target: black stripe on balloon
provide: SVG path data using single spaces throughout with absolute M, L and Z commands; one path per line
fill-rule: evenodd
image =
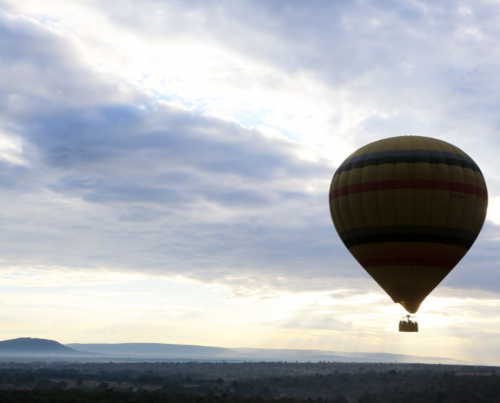
M 469 249 L 477 238 L 477 234 L 470 231 L 446 227 L 424 226 L 382 226 L 380 227 L 375 227 L 356 229 L 345 231 L 340 234 L 340 238 L 348 248 L 359 245 L 365 244 L 391 242 L 424 242 L 445 244 L 459 246 Z
M 356 168 L 363 168 L 367 166 L 375 166 L 384 164 L 413 163 L 445 164 L 451 166 L 459 166 L 463 168 L 468 168 L 481 173 L 480 169 L 472 159 L 459 154 L 440 152 L 426 151 L 427 155 L 423 155 L 421 150 L 400 150 L 396 151 L 392 151 L 393 155 L 388 155 L 388 152 L 372 153 L 350 158 L 340 165 L 334 175 Z

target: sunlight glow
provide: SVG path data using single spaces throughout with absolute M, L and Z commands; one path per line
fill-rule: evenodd
M 500 225 L 500 196 L 490 196 L 488 202 L 488 208 L 487 219 L 491 220 L 494 224 L 499 225 Z

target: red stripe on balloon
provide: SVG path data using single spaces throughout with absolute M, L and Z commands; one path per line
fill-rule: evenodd
M 430 180 L 397 180 L 393 181 L 383 181 L 367 182 L 343 187 L 333 190 L 330 194 L 330 201 L 339 197 L 362 192 L 373 191 L 409 189 L 413 189 L 418 190 L 422 189 L 431 190 L 445 190 L 462 193 L 471 194 L 487 200 L 488 198 L 487 190 L 476 186 L 457 182 Z

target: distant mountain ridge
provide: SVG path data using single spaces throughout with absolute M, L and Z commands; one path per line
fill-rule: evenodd
M 0 356 L 6 356 L 11 355 L 38 356 L 42 355 L 61 356 L 84 355 L 85 353 L 66 346 L 56 341 L 36 338 L 23 337 L 23 338 L 12 339 L 0 342 Z
M 468 362 L 447 358 L 410 356 L 401 354 L 345 352 L 322 350 L 270 349 L 248 348 L 228 348 L 205 346 L 155 343 L 88 344 L 79 344 L 75 343 L 64 345 L 53 340 L 24 337 L 0 342 L 0 357 L 30 357 L 34 358 L 53 357 L 89 360 L 115 359 L 119 360 L 136 359 L 153 360 L 158 359 L 218 361 L 224 360 L 233 361 L 282 361 L 317 362 L 321 361 L 352 362 L 388 362 L 463 365 Z
M 74 349 L 84 349 L 87 351 L 102 354 L 107 354 L 120 355 L 127 354 L 131 356 L 150 357 L 156 357 L 158 356 L 172 358 L 190 358 L 194 357 L 201 358 L 210 358 L 229 357 L 234 356 L 234 350 L 229 348 L 189 345 L 168 344 L 158 343 L 130 343 L 108 344 L 83 344 L 73 343 L 66 345 Z
M 408 363 L 449 364 L 459 365 L 468 364 L 467 362 L 448 358 L 413 356 L 409 355 L 384 353 L 366 353 L 317 350 L 273 349 L 241 348 L 226 348 L 206 346 L 153 343 L 92 344 L 81 344 L 74 343 L 66 345 L 72 348 L 111 357 L 175 359 L 212 360 L 234 359 L 254 361 L 258 360 L 273 361 L 310 361 L 314 362 L 323 361 L 352 362 L 393 362 Z

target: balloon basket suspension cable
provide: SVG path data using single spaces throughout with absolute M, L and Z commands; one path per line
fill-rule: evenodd
M 412 317 L 412 316 L 408 314 L 408 315 L 400 320 L 399 325 L 399 332 L 418 332 L 418 324 L 415 317 Z

